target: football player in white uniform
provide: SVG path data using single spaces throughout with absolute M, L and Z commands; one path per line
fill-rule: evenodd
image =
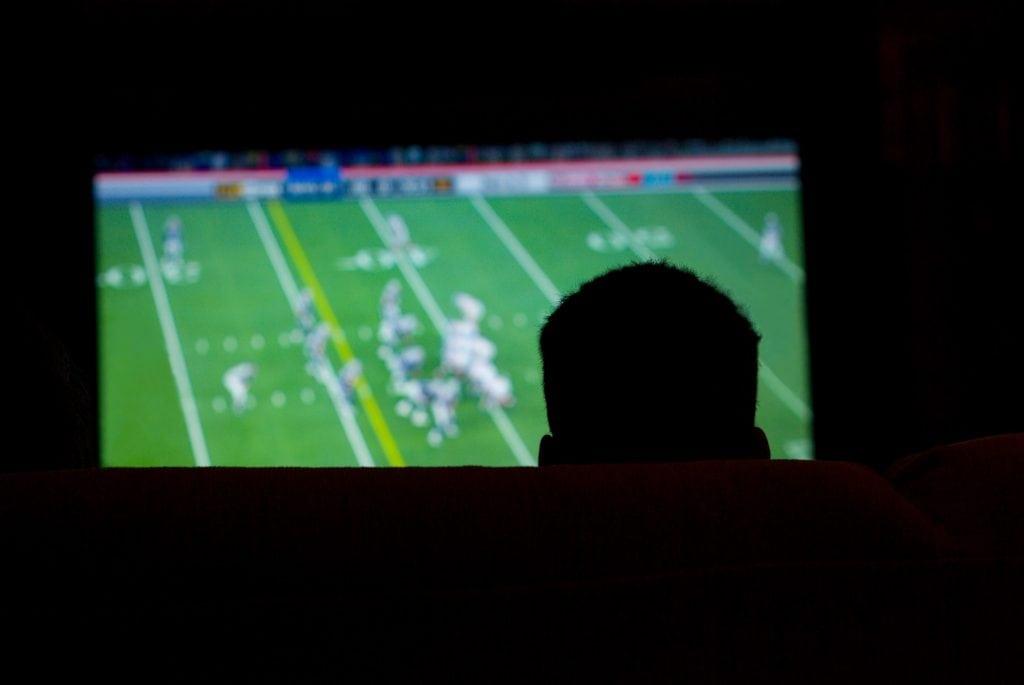
M 486 408 L 509 407 L 515 404 L 511 381 L 507 376 L 497 374 L 493 374 L 486 379 L 481 390 L 481 399 L 483 404 Z
M 233 410 L 238 415 L 249 407 L 249 391 L 257 372 L 257 366 L 251 362 L 243 362 L 228 369 L 223 376 L 223 384 L 231 397 Z
M 472 296 L 465 293 L 458 293 L 453 296 L 456 307 L 462 315 L 464 321 L 478 322 L 482 320 L 486 310 L 482 302 Z
M 385 360 L 390 371 L 393 386 L 397 388 L 406 382 L 410 376 L 421 370 L 426 357 L 424 349 L 419 345 L 406 348 Z
M 295 310 L 295 314 L 304 333 L 309 334 L 313 329 L 316 323 L 316 318 L 314 312 L 314 304 L 312 294 L 308 288 L 302 290 L 299 295 Z
M 326 347 L 331 335 L 330 327 L 325 323 L 320 323 L 313 331 L 306 336 L 305 349 L 308 359 L 307 370 L 316 379 L 323 381 L 327 372 L 326 353 Z
M 407 249 L 411 242 L 408 228 L 403 218 L 396 214 L 392 214 L 387 217 L 388 224 L 390 231 L 390 241 L 392 249 L 398 251 Z
M 479 337 L 478 327 L 473 321 L 461 320 L 451 321 L 444 335 L 442 347 L 442 370 L 460 376 L 466 375 L 473 360 L 475 340 Z
M 175 281 L 180 279 L 183 271 L 184 261 L 183 225 L 181 219 L 176 215 L 170 215 L 165 222 L 163 230 L 162 251 L 162 265 L 169 280 Z
M 428 440 L 432 443 L 439 442 L 438 438 L 449 437 L 455 437 L 458 433 L 458 428 L 456 422 L 456 406 L 460 393 L 460 384 L 455 378 L 435 378 L 427 383 L 427 394 L 429 398 L 431 412 L 435 428 L 431 430 L 432 435 L 436 431 L 436 437 L 431 437 L 428 433 Z
M 382 320 L 397 318 L 401 313 L 400 301 L 401 289 L 401 283 L 396 279 L 390 279 L 386 285 L 382 293 L 380 301 L 380 315 Z
M 359 380 L 362 374 L 362 363 L 357 359 L 350 359 L 341 369 L 338 373 L 338 381 L 342 394 L 347 401 L 351 402 L 356 392 Z
M 406 341 L 414 335 L 419 329 L 419 320 L 412 314 L 406 314 L 393 318 L 381 320 L 378 330 L 378 339 L 383 345 L 393 348 Z
M 784 251 L 782 240 L 781 226 L 777 214 L 773 213 L 768 213 L 765 218 L 760 240 L 759 249 L 760 257 L 761 261 L 770 262 L 778 261 L 784 257 Z

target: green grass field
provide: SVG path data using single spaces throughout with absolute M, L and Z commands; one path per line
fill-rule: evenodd
M 776 457 L 808 457 L 811 449 L 798 189 L 706 192 L 634 192 L 506 197 L 301 201 L 104 204 L 98 210 L 98 301 L 100 340 L 101 457 L 103 465 L 326 466 L 385 465 L 511 465 L 535 463 L 536 445 L 546 429 L 537 346 L 538 329 L 559 295 L 611 267 L 643 259 L 664 258 L 709 277 L 745 306 L 762 336 L 758 423 L 766 430 Z M 459 435 L 436 448 L 428 444 L 426 431 L 398 413 L 387 370 L 377 354 L 378 306 L 386 281 L 401 280 L 403 309 L 416 315 L 423 326 L 415 341 L 428 351 L 426 370 L 437 365 L 444 317 L 455 317 L 454 292 L 470 292 L 488 307 L 481 331 L 497 345 L 496 365 L 514 384 L 516 405 L 489 413 L 464 393 L 458 408 Z M 305 370 L 306 357 L 289 297 L 304 287 L 314 292 L 319 318 L 337 326 L 329 353 L 335 369 L 353 355 L 363 363 L 365 381 L 351 404 L 333 396 Z M 425 264 L 393 263 L 380 235 L 382 215 L 400 214 L 428 258 Z M 183 219 L 186 267 L 181 280 L 162 278 L 159 263 L 163 224 L 171 213 Z M 240 415 L 232 411 L 222 379 L 225 370 L 244 360 L 260 366 L 251 390 L 256 405 Z M 786 262 L 761 262 L 755 240 L 767 212 L 777 213 L 784 227 Z

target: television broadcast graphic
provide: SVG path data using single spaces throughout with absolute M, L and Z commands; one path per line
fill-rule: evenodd
M 547 431 L 538 350 L 539 329 L 562 295 L 610 268 L 639 261 L 666 260 L 713 281 L 741 304 L 762 336 L 757 421 L 767 432 L 775 458 L 812 457 L 798 156 L 795 146 L 784 141 L 759 144 L 585 144 L 268 153 L 206 153 L 166 158 L 100 158 L 95 175 L 101 458 L 106 466 L 535 466 L 539 438 Z M 606 364 L 594 374 L 629 374 L 630 360 L 609 349 Z

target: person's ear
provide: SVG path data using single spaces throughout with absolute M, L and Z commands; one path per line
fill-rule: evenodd
M 770 459 L 771 455 L 770 450 L 770 446 L 766 435 L 763 430 L 755 426 L 752 430 L 751 442 L 752 452 L 751 457 L 761 459 Z
M 541 439 L 539 446 L 538 461 L 538 466 L 545 466 L 557 463 L 557 459 L 555 456 L 557 452 L 557 442 L 553 436 L 549 434 L 545 434 Z

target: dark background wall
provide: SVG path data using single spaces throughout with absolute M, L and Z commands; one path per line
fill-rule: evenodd
M 932 444 L 1024 427 L 1022 335 L 1014 329 L 1021 307 L 1020 252 L 1010 173 L 1019 127 L 1013 116 L 1017 85 L 1010 68 L 1008 2 L 938 2 L 852 3 L 842 7 L 778 0 L 625 0 L 504 3 L 378 3 L 97 0 L 47 5 L 22 25 L 31 41 L 10 58 L 13 89 L 8 204 L 13 208 L 6 268 L 19 348 L 12 360 L 14 386 L 26 400 L 15 407 L 15 448 L 5 459 L 7 468 L 73 465 L 94 459 L 95 336 L 89 165 L 96 152 L 523 141 L 557 139 L 796 137 L 803 147 L 812 369 L 818 452 L 882 465 L 900 454 Z M 50 349 L 65 353 L 54 365 Z

